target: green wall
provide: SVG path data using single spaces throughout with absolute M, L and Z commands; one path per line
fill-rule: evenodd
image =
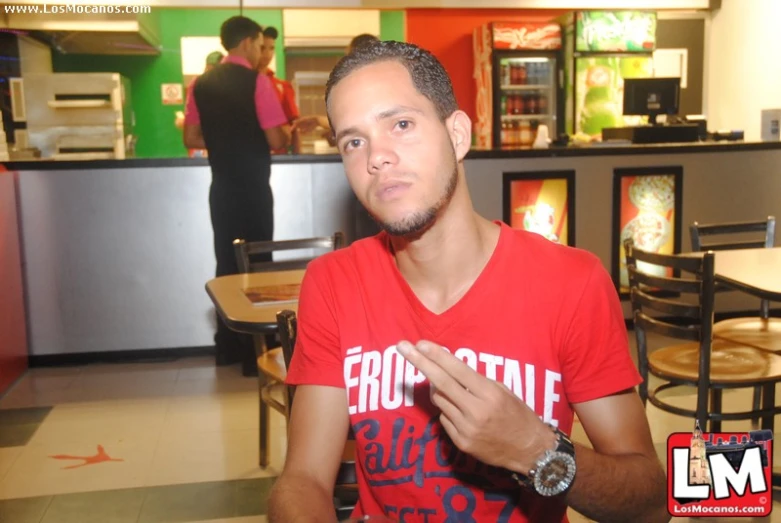
M 184 157 L 187 153 L 182 143 L 181 132 L 174 125 L 176 111 L 183 110 L 182 105 L 162 105 L 161 83 L 183 83 L 181 67 L 181 38 L 187 36 L 218 36 L 220 26 L 225 19 L 238 14 L 237 9 L 190 9 L 158 8 L 152 13 L 159 18 L 162 52 L 157 56 L 64 55 L 52 52 L 54 72 L 117 72 L 130 79 L 132 103 L 136 122 L 135 134 L 138 138 L 136 156 L 144 158 L 159 157 Z M 280 31 L 276 51 L 277 76 L 285 79 L 285 60 L 282 10 L 262 9 L 247 9 L 243 13 L 263 26 L 273 25 Z M 383 11 L 381 13 L 381 39 L 405 41 L 405 11 Z
M 402 10 L 400 11 L 386 11 L 384 10 L 380 12 L 380 36 L 381 40 L 393 40 L 402 42 L 406 41 L 406 12 Z
M 174 125 L 176 111 L 183 110 L 182 105 L 162 105 L 161 83 L 183 83 L 181 67 L 181 38 L 185 36 L 218 36 L 220 26 L 225 19 L 238 14 L 238 10 L 216 9 L 195 10 L 161 8 L 154 11 L 159 18 L 162 52 L 157 56 L 65 55 L 53 52 L 53 68 L 55 72 L 117 72 L 130 79 L 132 103 L 136 121 L 137 157 L 177 157 L 186 156 L 186 150 L 183 146 L 181 132 Z M 280 32 L 279 42 L 283 41 L 282 10 L 245 10 L 244 14 L 258 22 L 261 26 L 274 25 Z M 283 45 L 278 45 L 276 49 L 276 62 L 279 76 L 284 78 L 285 60 Z

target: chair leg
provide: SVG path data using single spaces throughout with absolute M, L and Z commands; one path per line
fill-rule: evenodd
M 762 393 L 762 409 L 772 409 L 775 405 L 775 392 L 776 384 L 773 383 L 762 385 L 763 392 Z M 771 415 L 764 416 L 762 422 L 762 428 L 773 430 L 774 426 L 774 415 L 770 414 Z
M 260 403 L 259 426 L 259 464 L 260 468 L 265 469 L 269 463 L 270 429 L 269 431 L 269 406 L 261 399 Z
M 711 389 L 711 406 L 710 410 L 711 414 L 722 414 L 722 389 L 715 389 Z M 710 432 L 717 433 L 721 432 L 721 420 L 716 420 L 712 419 L 710 425 Z
M 700 379 L 697 388 L 696 418 L 702 430 L 706 430 L 708 420 L 709 420 L 708 410 L 709 390 L 709 384 L 702 379 Z
M 761 401 L 762 395 L 762 386 L 754 386 L 753 389 L 753 393 L 752 410 L 756 412 L 760 410 Z M 752 430 L 758 430 L 760 425 L 760 417 L 755 417 L 751 419 L 752 425 Z

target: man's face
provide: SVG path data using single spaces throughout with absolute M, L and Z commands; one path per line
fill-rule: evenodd
M 245 55 L 253 68 L 257 68 L 261 58 L 261 51 L 263 43 L 263 37 L 260 33 L 257 38 L 248 38 L 244 40 L 242 44 L 245 48 Z
M 261 54 L 259 63 L 258 68 L 264 70 L 268 67 L 272 60 L 274 56 L 275 52 L 275 39 L 267 37 L 262 37 L 263 42 L 261 48 Z
M 384 61 L 360 68 L 341 80 L 330 93 L 329 113 L 349 183 L 364 206 L 386 231 L 396 236 L 409 236 L 424 231 L 433 223 L 439 213 L 449 203 L 458 184 L 457 159 L 455 149 L 456 136 L 448 130 L 460 112 L 456 112 L 443 123 L 438 116 L 434 104 L 417 91 L 406 68 L 397 61 Z

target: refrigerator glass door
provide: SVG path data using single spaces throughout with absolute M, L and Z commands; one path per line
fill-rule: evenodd
M 502 147 L 532 146 L 538 125 L 543 124 L 547 126 L 549 136 L 554 137 L 556 132 L 557 82 L 557 67 L 556 60 L 548 57 L 527 55 L 502 57 L 499 61 L 500 70 L 497 94 L 500 98 L 499 114 Z
M 602 128 L 641 125 L 648 121 L 646 116 L 623 116 L 623 87 L 625 78 L 645 78 L 653 76 L 653 59 L 647 55 L 603 56 L 586 56 L 576 58 L 575 75 L 575 135 L 586 135 L 590 137 L 601 137 Z

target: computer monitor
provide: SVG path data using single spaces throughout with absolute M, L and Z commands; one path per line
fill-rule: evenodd
M 650 125 L 656 125 L 656 116 L 659 114 L 674 115 L 679 113 L 680 85 L 680 78 L 630 78 L 624 80 L 623 115 L 648 115 Z

